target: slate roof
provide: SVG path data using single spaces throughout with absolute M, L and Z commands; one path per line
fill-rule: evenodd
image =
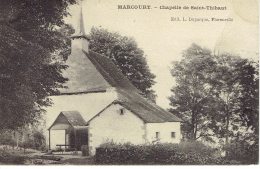
M 154 103 L 146 99 L 138 93 L 129 91 L 122 89 L 116 89 L 118 95 L 118 99 L 115 100 L 110 104 L 98 113 L 87 122 L 88 124 L 96 117 L 104 111 L 110 106 L 113 104 L 119 104 L 121 105 L 125 108 L 129 110 L 136 115 L 146 123 L 154 123 L 175 122 L 180 122 L 184 121 L 182 120 L 173 114 L 163 109 Z
M 58 125 L 62 124 L 65 125 L 63 124 L 69 125 L 73 127 L 82 127 L 87 125 L 87 123 L 86 122 L 78 111 L 64 111 L 60 112 L 58 116 L 52 124 L 48 129 L 49 130 L 55 126 Z M 60 126 L 57 128 L 61 129 Z M 63 127 L 65 126 L 63 126 L 62 129 L 64 129 Z
M 172 122 L 181 122 L 182 120 L 176 116 L 160 107 L 154 103 L 145 98 L 139 94 L 134 92 L 129 91 L 120 89 L 117 90 L 118 94 L 118 100 L 114 102 L 117 103 L 121 104 L 126 108 L 133 112 L 145 122 L 149 123 L 153 123 Z
M 61 94 L 82 93 L 99 92 L 103 92 L 107 89 L 112 87 L 128 89 L 139 93 L 140 92 L 122 73 L 112 61 L 108 58 L 90 50 L 89 49 L 89 53 L 82 51 L 78 51 L 78 53 L 71 55 L 65 63 L 69 66 L 63 73 L 63 77 L 70 79 L 65 84 L 66 88 L 60 89 Z
M 62 72 L 63 76 L 63 77 L 68 78 L 68 80 L 64 85 L 68 87 L 60 89 L 61 94 L 81 93 L 98 92 L 102 92 L 106 91 L 107 88 L 111 87 L 111 86 L 104 78 L 98 70 L 97 71 L 96 65 L 94 65 L 82 50 L 75 50 L 68 58 L 66 61 L 68 68 Z
M 89 50 L 89 53 L 84 52 L 89 59 L 91 61 L 98 71 L 104 78 L 112 87 L 125 89 L 132 90 L 132 92 L 140 92 L 123 74 L 112 61 L 108 58 L 97 53 L 93 51 Z
M 87 123 L 86 122 L 78 111 L 62 111 L 61 114 L 63 114 L 71 125 L 74 126 L 85 126 Z

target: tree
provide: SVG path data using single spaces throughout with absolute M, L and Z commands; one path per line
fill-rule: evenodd
M 218 124 L 214 126 L 216 130 L 213 132 L 217 133 L 219 138 L 225 138 L 225 145 L 227 145 L 239 136 L 247 137 L 248 134 L 252 134 L 252 131 L 257 131 L 256 137 L 258 133 L 258 77 L 256 69 L 248 59 L 243 59 L 238 56 L 234 56 L 229 54 L 223 54 L 218 56 L 213 56 L 217 62 L 216 77 L 215 84 L 217 87 L 218 93 L 218 97 L 220 101 L 221 110 L 218 114 L 219 119 L 216 119 Z
M 216 75 L 216 84 L 218 92 L 218 96 L 221 101 L 222 111 L 221 110 L 218 115 L 219 117 L 218 121 L 217 129 L 216 131 L 220 138 L 224 136 L 225 140 L 226 146 L 229 142 L 229 138 L 234 136 L 241 126 L 240 111 L 235 111 L 238 107 L 239 100 L 238 99 L 240 95 L 241 86 L 239 81 L 240 77 L 239 72 L 239 64 L 244 60 L 239 57 L 226 54 L 224 54 L 219 56 L 215 56 L 217 64 Z
M 208 141 L 212 141 L 216 138 L 223 139 L 226 146 L 232 141 L 238 137 L 242 138 L 242 136 L 248 138 L 248 134 L 252 134 L 253 130 L 256 134 L 253 140 L 257 145 L 258 135 L 258 95 L 259 91 L 258 86 L 258 72 L 253 63 L 238 56 L 234 56 L 229 54 L 213 55 L 209 50 L 203 49 L 197 45 L 194 44 L 184 52 L 183 59 L 179 62 L 175 62 L 172 69 L 172 75 L 175 79 L 177 85 L 172 88 L 173 95 L 170 98 L 172 108 L 169 111 L 176 113 L 185 120 L 183 128 L 186 138 L 191 139 L 205 139 Z M 252 141 L 252 137 L 250 137 L 251 143 Z
M 146 58 L 144 56 L 144 51 L 140 49 L 134 39 L 128 37 L 122 36 L 117 33 L 111 33 L 105 29 L 99 28 L 92 28 L 89 36 L 90 38 L 90 49 L 96 52 L 104 55 L 111 59 L 128 79 L 132 82 L 132 84 L 142 92 L 145 97 L 155 102 L 156 95 L 153 89 L 152 91 L 152 85 L 155 84 L 154 77 L 155 79 L 155 75 L 151 73 L 149 68 L 147 64 Z
M 241 117 L 243 120 L 243 125 L 248 127 L 252 129 L 256 135 L 258 135 L 259 129 L 259 74 L 258 69 L 259 65 L 252 61 L 245 59 L 238 65 L 238 79 L 241 86 L 240 91 L 241 94 L 238 99 L 239 99 L 239 105 L 236 111 L 242 112 L 241 113 Z
M 229 131 L 232 135 L 226 135 L 226 154 L 228 159 L 233 159 L 235 158 L 240 159 L 241 162 L 245 164 L 257 164 L 259 155 L 258 156 L 259 148 L 259 106 L 259 82 L 258 65 L 254 62 L 247 59 L 243 59 L 236 64 L 235 72 L 237 72 L 235 77 L 237 82 L 239 83 L 239 90 L 236 90 L 237 95 L 236 100 L 236 106 L 234 107 L 233 114 L 236 114 L 236 123 L 238 123 L 237 130 L 234 134 Z
M 199 138 L 211 139 L 208 136 L 208 132 L 210 123 L 207 122 L 209 119 L 213 107 L 215 107 L 214 89 L 211 85 L 211 81 L 213 73 L 216 67 L 216 63 L 211 56 L 211 52 L 207 49 L 204 49 L 195 44 L 194 44 L 183 53 L 183 59 L 179 62 L 174 62 L 173 67 L 171 71 L 172 76 L 174 77 L 177 84 L 171 90 L 173 94 L 170 98 L 170 104 L 172 108 L 168 111 L 178 114 L 185 122 L 182 127 L 184 134 L 186 138 L 195 140 Z
M 47 96 L 58 92 L 57 88 L 62 88 L 66 79 L 61 76 L 61 71 L 67 67 L 57 58 L 65 57 L 69 54 L 67 47 L 68 41 L 58 29 L 65 25 L 63 17 L 68 15 L 67 9 L 68 5 L 76 3 L 75 0 L 19 0 L 13 0 L 7 1 L 1 0 L 0 11 L 0 87 L 0 129 L 15 129 L 29 123 L 35 122 L 44 111 L 43 106 L 47 106 L 51 105 L 51 101 Z

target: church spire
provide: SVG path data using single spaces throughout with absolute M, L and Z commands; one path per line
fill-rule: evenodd
M 71 37 L 72 45 L 72 55 L 76 53 L 78 53 L 78 51 L 82 51 L 82 50 L 88 53 L 89 49 L 89 40 L 87 36 L 86 35 L 84 27 L 84 23 L 82 11 L 82 0 L 81 0 L 80 5 L 80 12 L 77 25 L 75 32 Z
M 82 9 L 82 1 L 84 0 L 81 0 L 80 5 L 80 11 L 79 18 L 77 24 L 77 26 L 75 32 L 71 37 L 72 39 L 77 38 L 83 38 L 87 39 L 87 37 L 85 31 L 83 18 Z

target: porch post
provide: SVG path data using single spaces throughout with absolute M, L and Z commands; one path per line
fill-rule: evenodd
M 76 130 L 77 129 L 73 128 L 74 132 L 74 137 L 75 147 L 77 150 L 77 143 L 76 134 Z
M 66 140 L 67 130 L 65 128 L 65 149 L 66 151 L 66 146 L 67 144 L 66 142 L 67 138 Z
M 51 148 L 51 138 L 50 129 L 48 129 L 49 131 L 49 151 Z

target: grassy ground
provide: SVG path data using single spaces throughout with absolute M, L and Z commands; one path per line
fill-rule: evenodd
M 24 164 L 27 154 L 25 153 L 21 153 L 21 151 L 19 150 L 14 149 L 10 149 L 4 148 L 5 149 L 0 149 L 0 164 Z
M 28 150 L 28 149 L 24 151 L 24 149 L 7 147 L 0 146 L 0 165 L 52 165 L 57 164 L 64 165 L 93 165 L 94 163 L 93 157 L 84 157 L 80 155 L 82 154 L 74 155 L 61 155 L 63 154 L 55 155 L 46 155 L 46 154 L 39 151 L 33 150 Z

